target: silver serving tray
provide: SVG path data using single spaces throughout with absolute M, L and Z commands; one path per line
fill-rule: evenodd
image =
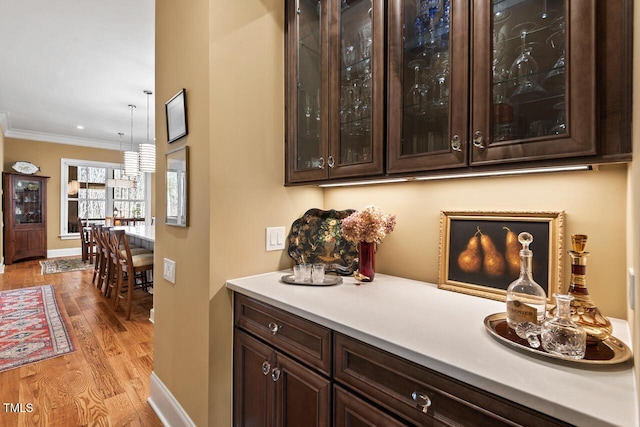
M 496 313 L 485 317 L 484 322 L 487 331 L 495 338 L 509 347 L 526 353 L 554 360 L 568 363 L 574 365 L 588 367 L 612 365 L 620 364 L 629 361 L 632 357 L 632 352 L 628 346 L 618 339 L 612 336 L 593 347 L 587 346 L 587 353 L 584 359 L 571 359 L 549 353 L 541 348 L 537 349 L 529 346 L 527 342 L 516 335 L 515 332 L 509 333 L 506 325 L 506 313 Z
M 325 276 L 324 281 L 320 283 L 316 283 L 309 281 L 299 282 L 294 280 L 294 274 L 289 274 L 291 275 L 286 275 L 282 276 L 281 280 L 285 283 L 295 285 L 318 286 L 329 286 L 341 284 L 343 281 L 342 277 L 334 276 Z

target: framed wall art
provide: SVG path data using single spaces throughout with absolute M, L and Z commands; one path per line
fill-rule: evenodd
M 531 233 L 534 239 L 530 247 L 533 253 L 533 278 L 545 291 L 550 302 L 552 293 L 562 291 L 563 271 L 563 256 L 564 212 L 504 212 L 442 211 L 441 216 L 438 288 L 504 301 L 506 300 L 506 290 L 510 284 L 519 277 L 520 267 L 519 251 L 523 247 L 518 241 L 518 234 L 525 231 Z
M 188 170 L 189 166 L 188 159 L 188 147 L 186 146 L 170 152 L 166 154 L 166 224 L 171 225 L 185 227 L 188 225 Z
M 165 105 L 167 124 L 167 129 L 168 143 L 171 143 L 187 135 L 188 131 L 187 122 L 186 95 L 186 89 L 183 89 L 172 97 Z

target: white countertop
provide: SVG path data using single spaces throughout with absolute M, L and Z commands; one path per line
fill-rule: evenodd
M 353 277 L 345 277 L 342 285 L 323 287 L 288 285 L 279 280 L 290 270 L 228 280 L 226 285 L 229 289 L 247 295 L 355 338 L 439 372 L 523 405 L 578 426 L 638 426 L 638 396 L 634 380 L 633 367 L 580 368 L 523 354 L 499 342 L 486 331 L 483 321 L 486 316 L 505 311 L 505 303 L 439 289 L 436 285 L 376 273 L 375 281 L 357 286 Z M 626 321 L 611 318 L 614 329 L 614 335 L 631 347 L 629 329 Z

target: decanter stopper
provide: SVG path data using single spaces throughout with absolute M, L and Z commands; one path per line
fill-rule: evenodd
M 593 302 L 588 291 L 586 281 L 586 261 L 590 253 L 586 252 L 587 242 L 587 235 L 579 234 L 575 234 L 571 236 L 572 242 L 572 250 L 568 252 L 571 258 L 571 279 L 568 294 L 574 298 L 570 304 L 571 319 L 585 330 L 587 334 L 587 344 L 595 344 L 610 337 L 613 330 L 612 326 L 608 318 L 604 316 Z

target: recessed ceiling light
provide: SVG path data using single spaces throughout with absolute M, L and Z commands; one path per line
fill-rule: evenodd
M 83 130 L 84 128 L 85 127 L 81 125 L 77 125 L 77 129 Z

